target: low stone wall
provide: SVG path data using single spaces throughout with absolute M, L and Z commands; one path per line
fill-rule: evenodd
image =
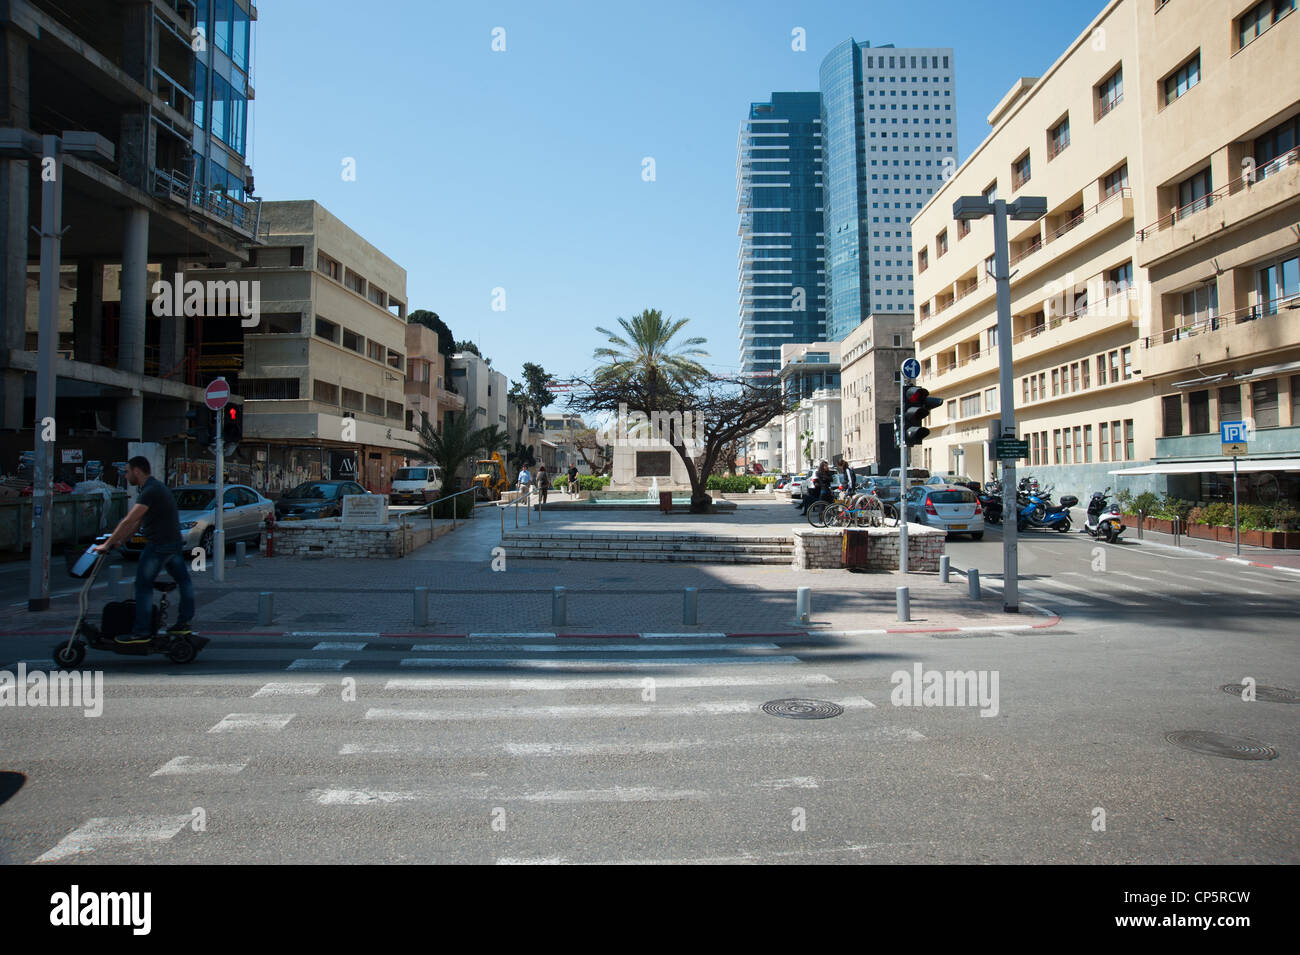
M 313 521 L 292 521 L 275 524 L 274 554 L 276 558 L 296 558 L 300 559 L 329 558 L 391 559 L 401 557 L 434 538 L 433 530 L 428 521 L 408 521 L 404 530 L 398 522 L 372 525 L 343 525 L 340 519 L 325 519 Z M 440 524 L 437 531 L 445 532 Z
M 882 528 L 828 529 L 797 528 L 793 531 L 794 545 L 792 568 L 796 570 L 819 569 L 837 569 L 842 567 L 843 534 L 866 534 L 869 539 L 867 551 L 867 568 L 871 570 L 894 571 L 899 569 L 899 533 L 896 527 Z M 946 535 L 945 531 L 909 523 L 908 532 L 909 570 L 913 572 L 938 572 L 939 557 L 944 554 Z

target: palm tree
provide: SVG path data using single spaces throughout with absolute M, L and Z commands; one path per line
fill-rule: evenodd
M 470 415 L 460 414 L 448 416 L 441 433 L 435 430 L 427 418 L 421 418 L 417 440 L 404 442 L 417 448 L 423 458 L 436 464 L 441 468 L 445 479 L 452 481 L 452 491 L 460 490 L 460 470 L 467 460 L 472 460 L 482 451 L 498 450 L 502 435 L 496 425 L 486 428 L 474 428 Z
M 649 394 L 655 394 L 665 387 L 669 389 L 693 385 L 710 374 L 695 358 L 708 356 L 707 352 L 698 347 L 707 341 L 701 337 L 692 337 L 675 344 L 671 340 L 690 320 L 685 318 L 674 320 L 667 318 L 658 309 L 648 309 L 630 319 L 619 318 L 618 323 L 624 331 L 622 335 L 598 326 L 597 331 L 608 337 L 610 347 L 597 348 L 593 357 L 606 360 L 596 371 L 597 384 L 639 379 Z

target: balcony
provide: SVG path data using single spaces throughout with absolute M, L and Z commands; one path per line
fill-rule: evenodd
M 1141 311 L 1141 301 L 1135 296 L 1118 295 L 1091 306 L 1087 306 L 1067 315 L 1055 316 L 1043 323 L 1015 335 L 1012 340 L 1014 360 L 1018 361 L 1078 343 L 1092 337 L 1125 326 L 1137 329 Z
M 1138 265 L 1147 267 L 1241 226 L 1254 218 L 1274 210 L 1277 206 L 1300 196 L 1300 148 L 1296 148 L 1188 204 L 1173 210 L 1155 222 L 1138 231 Z
M 950 389 L 961 385 L 971 379 L 995 373 L 998 367 L 997 348 L 971 353 L 966 358 L 940 366 L 928 375 L 922 374 L 920 381 L 925 387 Z
M 1300 340 L 1300 294 L 1264 306 L 1256 305 L 1172 328 L 1143 339 L 1143 374 L 1146 378 L 1184 373 L 1194 378 L 1204 373 L 1198 370 L 1203 366 L 1230 359 L 1236 363 L 1274 354 L 1284 349 L 1295 347 Z

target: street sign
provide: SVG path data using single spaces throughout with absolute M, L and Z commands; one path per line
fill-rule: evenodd
M 1227 456 L 1242 456 L 1248 454 L 1248 445 L 1245 443 L 1225 443 L 1221 445 L 1221 454 Z
M 205 393 L 205 404 L 210 410 L 217 411 L 224 407 L 229 402 L 230 390 L 228 382 L 223 378 L 218 378 L 207 386 Z
M 1248 424 L 1244 421 L 1221 422 L 1221 443 L 1225 445 L 1244 444 L 1248 442 Z
M 921 369 L 919 361 L 914 358 L 909 358 L 902 364 L 902 372 L 903 376 L 914 380 L 919 377 Z
M 1002 460 L 1019 460 L 1029 456 L 1029 442 L 1010 438 L 998 438 L 995 442 L 995 458 Z

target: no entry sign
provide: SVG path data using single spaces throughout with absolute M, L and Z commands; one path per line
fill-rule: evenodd
M 205 392 L 205 402 L 207 407 L 214 411 L 220 410 L 229 402 L 230 390 L 227 381 L 223 378 L 219 378 L 208 385 Z

